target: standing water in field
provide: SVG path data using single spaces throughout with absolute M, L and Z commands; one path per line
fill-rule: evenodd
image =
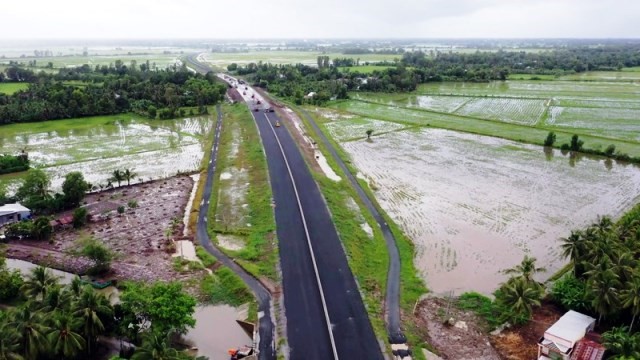
M 47 121 L 35 124 L 15 124 L 2 126 L 0 141 L 3 153 L 18 153 L 23 149 L 28 152 L 32 167 L 41 167 L 51 177 L 53 190 L 59 190 L 66 174 L 72 171 L 81 171 L 87 181 L 96 186 L 101 185 L 106 186 L 113 170 L 131 169 L 137 174 L 132 183 L 171 176 L 179 172 L 190 172 L 198 169 L 203 156 L 206 138 L 212 128 L 213 120 L 211 116 L 164 120 L 152 120 L 126 115 L 113 115 L 113 116 Z M 0 184 L 7 184 L 11 190 L 15 190 L 24 174 L 20 173 L 0 176 Z
M 500 272 L 519 263 L 525 255 L 537 257 L 539 266 L 547 267 L 548 272 L 540 275 L 539 280 L 545 279 L 564 264 L 558 239 L 596 220 L 598 215 L 618 216 L 635 204 L 640 193 L 640 172 L 637 166 L 616 164 L 601 158 L 563 156 L 558 150 L 546 155 L 540 147 L 489 137 L 432 129 L 418 131 L 401 131 L 378 136 L 373 142 L 353 141 L 342 144 L 357 167 L 374 186 L 377 199 L 388 214 L 397 222 L 416 245 L 416 266 L 421 270 L 430 290 L 437 294 L 475 290 L 489 295 L 507 277 Z

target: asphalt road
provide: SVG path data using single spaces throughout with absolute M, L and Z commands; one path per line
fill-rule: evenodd
M 406 338 L 400 327 L 400 310 L 399 306 L 400 292 L 400 259 L 398 250 L 396 244 L 396 240 L 387 223 L 371 200 L 364 191 L 356 179 L 350 171 L 314 120 L 303 108 L 301 112 L 312 126 L 318 135 L 351 183 L 355 189 L 360 199 L 379 225 L 385 239 L 389 256 L 389 266 L 387 280 L 387 288 L 385 302 L 385 309 L 388 335 L 390 343 L 395 344 L 401 344 L 406 342 Z
M 350 269 L 339 238 L 323 198 L 297 146 L 285 127 L 273 127 L 276 121 L 282 122 L 275 113 L 252 112 L 258 126 L 267 157 L 275 204 L 276 221 L 279 243 L 279 250 L 283 279 L 284 302 L 287 319 L 287 333 L 291 359 L 333 359 L 330 337 L 320 294 L 321 289 L 317 285 L 309 245 L 314 252 L 320 281 L 325 298 L 327 312 L 338 358 L 345 359 L 384 359 L 370 323 L 357 286 Z M 299 198 L 295 195 L 292 177 L 298 192 Z M 305 222 L 308 232 L 308 240 L 304 228 Z M 300 206 L 303 210 L 304 221 L 300 212 Z M 290 174 L 284 156 L 291 170 Z
M 274 327 L 271 317 L 271 297 L 269 292 L 262 284 L 233 261 L 213 245 L 207 232 L 207 217 L 214 176 L 216 168 L 216 164 L 220 132 L 222 124 L 222 112 L 219 105 L 217 107 L 217 120 L 214 133 L 215 138 L 211 153 L 210 161 L 208 165 L 206 182 L 198 217 L 197 228 L 197 237 L 201 245 L 210 253 L 218 259 L 223 265 L 228 267 L 245 282 L 253 292 L 258 302 L 259 320 L 259 341 L 258 348 L 260 352 L 259 359 L 264 360 L 272 360 L 276 358 L 273 340 L 274 338 Z M 245 344 L 237 344 L 238 347 Z

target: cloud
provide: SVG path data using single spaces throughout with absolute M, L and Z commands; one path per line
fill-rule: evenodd
M 633 0 L 513 0 L 382 0 L 244 0 L 234 1 L 202 0 L 110 0 L 103 2 L 92 2 L 84 0 L 32 0 L 27 4 L 13 1 L 3 4 L 1 11 L 0 38 L 253 38 L 374 38 L 481 37 L 640 37 L 640 27 L 636 26 L 635 14 L 640 13 L 640 2 Z

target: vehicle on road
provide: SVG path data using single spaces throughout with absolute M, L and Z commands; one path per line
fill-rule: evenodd
M 253 94 L 252 93 L 251 98 L 255 98 L 255 94 Z
M 262 103 L 261 102 L 260 100 L 257 100 L 257 103 L 258 105 Z
M 275 125 L 276 127 L 280 127 L 280 122 L 278 121 L 276 121 Z
M 258 112 L 259 111 L 259 107 L 258 109 L 257 107 L 253 109 L 254 112 Z
M 274 109 L 272 108 L 267 108 L 266 107 L 265 112 L 274 112 Z

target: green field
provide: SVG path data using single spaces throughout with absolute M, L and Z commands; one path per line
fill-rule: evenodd
M 360 59 L 360 64 L 367 62 L 393 61 L 395 59 L 400 59 L 402 55 L 376 54 L 361 54 L 347 55 L 339 53 L 324 53 L 320 51 L 279 51 L 274 50 L 270 51 L 254 51 L 238 53 L 205 53 L 205 60 L 210 64 L 225 69 L 228 64 L 235 63 L 242 65 L 259 62 L 277 64 L 292 64 L 301 63 L 307 65 L 317 65 L 317 56 L 328 56 L 332 60 L 335 58 L 347 58 Z
M 10 95 L 18 91 L 27 89 L 29 84 L 27 83 L 0 83 L 0 93 L 2 93 Z
M 337 68 L 341 71 L 357 72 L 365 74 L 369 74 L 374 72 L 375 71 L 383 71 L 389 68 L 393 68 L 393 66 L 378 66 L 370 65 L 366 66 L 341 67 Z
M 200 167 L 205 139 L 212 127 L 212 118 L 208 116 L 168 120 L 150 120 L 131 114 L 116 115 L 7 125 L 0 127 L 0 147 L 3 153 L 14 154 L 23 150 L 27 151 L 33 166 L 43 168 L 51 176 L 53 188 L 59 188 L 65 174 L 71 171 L 81 171 L 92 184 L 105 183 L 114 169 L 133 168 L 144 180 L 175 175 L 178 172 L 186 172 L 196 170 Z M 6 183 L 13 189 L 23 175 L 12 174 L 11 176 L 0 176 L 0 183 Z
M 154 53 L 156 54 L 134 55 L 126 55 L 128 54 L 114 55 L 82 56 L 81 55 L 65 56 L 42 57 L 36 58 L 37 66 L 27 68 L 36 72 L 40 71 L 53 72 L 57 73 L 60 68 L 75 67 L 87 64 L 93 67 L 97 65 L 113 65 L 116 60 L 122 60 L 125 65 L 129 66 L 133 60 L 139 65 L 149 60 L 151 67 L 155 63 L 158 68 L 164 68 L 169 65 L 174 64 L 176 60 L 180 59 L 181 54 L 170 54 Z M 28 58 L 8 58 L 0 60 L 0 64 L 8 64 L 11 60 L 20 62 L 25 64 L 32 59 Z M 50 61 L 53 65 L 53 69 L 45 68 Z

